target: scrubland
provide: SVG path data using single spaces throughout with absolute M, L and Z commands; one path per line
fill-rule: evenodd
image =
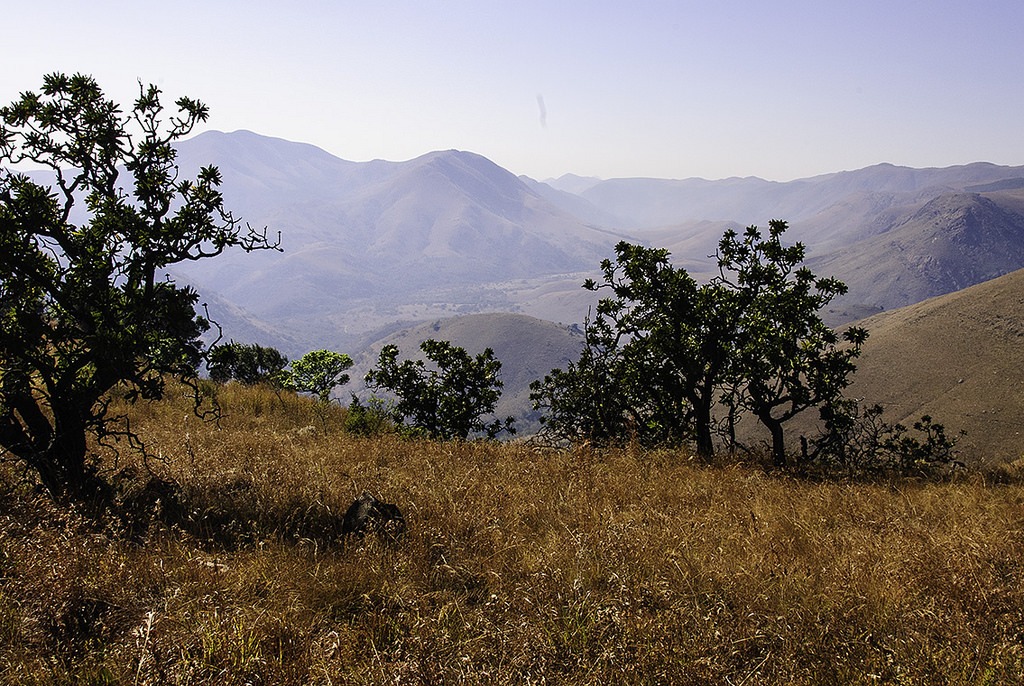
M 1024 487 L 1009 467 L 997 479 L 976 472 L 946 481 L 843 481 L 800 477 L 752 462 L 702 465 L 681 452 L 542 450 L 525 443 L 437 443 L 345 434 L 342 407 L 324 411 L 304 398 L 230 385 L 218 390 L 225 415 L 217 425 L 197 419 L 180 391 L 164 402 L 131 408 L 132 421 L 152 452 L 146 466 L 128 451 L 102 453 L 106 472 L 117 477 L 134 516 L 100 518 L 51 503 L 22 482 L 13 464 L 3 466 L 0 508 L 0 683 L 13 684 L 1000 684 L 1024 681 Z M 340 540 L 341 521 L 348 504 L 363 489 L 401 507 L 409 529 L 399 542 Z M 142 498 L 149 471 L 180 486 L 180 497 Z

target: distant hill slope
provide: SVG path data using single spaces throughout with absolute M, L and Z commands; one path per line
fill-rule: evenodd
M 690 220 L 710 220 L 738 222 L 744 225 L 765 224 L 772 218 L 788 220 L 798 227 L 804 223 L 827 230 L 812 220 L 815 216 L 837 206 L 848 205 L 851 198 L 870 198 L 870 203 L 858 202 L 855 211 L 860 215 L 866 209 L 877 213 L 893 203 L 900 204 L 919 197 L 933 197 L 942 193 L 979 187 L 995 189 L 1007 185 L 1013 186 L 1024 174 L 1024 167 L 1006 167 L 984 162 L 943 168 L 917 169 L 886 164 L 880 164 L 858 170 L 839 172 L 785 182 L 775 182 L 753 177 L 712 180 L 696 178 L 678 180 L 634 178 L 612 179 L 580 186 L 579 194 L 594 207 L 625 222 L 621 228 L 644 229 L 664 227 Z
M 475 355 L 490 347 L 502 364 L 501 376 L 503 391 L 497 410 L 497 416 L 515 416 L 521 433 L 536 429 L 536 413 L 532 411 L 529 399 L 529 384 L 547 374 L 554 368 L 565 368 L 569 362 L 578 359 L 583 343 L 582 335 L 566 326 L 524 315 L 495 313 L 460 316 L 423 323 L 387 335 L 369 345 L 364 351 L 356 356 L 350 385 L 339 389 L 341 393 L 365 394 L 362 378 L 375 364 L 384 345 L 393 344 L 399 348 L 401 359 L 420 358 L 419 344 L 426 339 L 448 340 Z
M 870 333 L 849 393 L 868 404 L 883 403 L 886 420 L 910 425 L 925 413 L 946 426 L 952 436 L 965 429 L 968 434 L 959 442 L 967 458 L 1002 460 L 1024 457 L 1024 269 L 964 290 L 877 315 L 860 322 Z M 502 363 L 504 391 L 498 414 L 517 416 L 521 430 L 528 433 L 539 427 L 529 402 L 529 383 L 556 367 L 565 368 L 569 361 L 577 359 L 583 343 L 582 336 L 563 325 L 514 314 L 479 314 L 430 321 L 383 336 L 357 356 L 351 384 L 340 392 L 367 395 L 361 379 L 374 364 L 383 345 L 397 344 L 404 358 L 418 356 L 418 344 L 428 338 L 449 340 L 475 354 L 490 346 Z M 813 411 L 807 411 L 793 428 L 797 433 L 812 419 Z M 747 422 L 748 438 L 759 439 L 758 428 Z
M 909 425 L 927 413 L 954 433 L 961 429 L 968 431 L 961 444 L 968 455 L 989 459 L 1016 459 L 1024 456 L 1024 269 L 957 292 L 870 317 L 860 323 L 870 331 L 850 394 L 885 405 L 887 419 Z
M 938 196 L 897 220 L 891 229 L 810 261 L 815 273 L 834 276 L 844 281 L 850 289 L 850 294 L 836 302 L 834 309 L 860 305 L 884 309 L 896 308 L 978 284 L 1024 267 L 1024 214 L 1020 213 L 1012 196 L 987 196 L 976 193 L 950 193 Z
M 226 254 L 216 259 L 174 266 L 174 275 L 195 284 L 230 337 L 260 336 L 263 344 L 285 343 L 291 357 L 315 348 L 358 349 L 376 332 L 418 321 L 482 312 L 515 312 L 555 321 L 582 323 L 595 299 L 579 287 L 623 239 L 671 249 L 675 261 L 703 279 L 715 272 L 712 256 L 723 231 L 780 218 L 791 222 L 787 240 L 805 242 L 817 273 L 847 280 L 852 292 L 829 315 L 833 324 L 979 282 L 1020 267 L 1024 210 L 1024 168 L 979 163 L 941 169 L 913 169 L 885 164 L 783 183 L 749 177 L 718 180 L 614 179 L 606 181 L 569 176 L 543 183 L 516 176 L 475 153 L 436 151 L 405 162 L 343 160 L 315 147 L 241 131 L 205 133 L 179 144 L 179 160 L 184 176 L 211 162 L 221 168 L 226 205 L 247 223 L 281 233 L 283 253 Z

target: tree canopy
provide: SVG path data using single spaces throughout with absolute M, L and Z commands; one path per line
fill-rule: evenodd
M 198 101 L 179 97 L 172 112 L 164 109 L 159 88 L 140 84 L 139 95 L 127 112 L 107 97 L 91 76 L 50 74 L 38 92 L 26 92 L 0 111 L 0 333 L 0 445 L 32 470 L 55 497 L 79 496 L 103 485 L 86 459 L 88 431 L 103 439 L 132 434 L 122 420 L 110 413 L 109 392 L 120 383 L 128 400 L 161 398 L 166 374 L 193 380 L 205 349 L 200 339 L 209 322 L 197 313 L 198 293 L 173 282 L 163 270 L 177 263 L 214 257 L 229 248 L 252 250 L 272 247 L 264 233 L 244 225 L 224 208 L 219 170 L 208 165 L 193 179 L 181 178 L 172 144 L 208 118 L 208 108 Z M 48 169 L 49 181 L 14 171 L 21 162 Z
M 287 375 L 284 368 L 288 365 L 288 358 L 273 347 L 267 347 L 256 344 L 230 343 L 214 345 L 207 354 L 207 367 L 211 380 L 221 384 L 233 379 L 245 385 L 253 385 L 262 383 L 277 386 L 282 385 Z
M 503 430 L 514 434 L 514 420 L 510 418 L 485 423 L 483 416 L 492 413 L 500 396 L 503 384 L 499 377 L 501 363 L 489 347 L 475 356 L 449 342 L 428 339 L 419 346 L 426 359 L 433 364 L 429 367 L 423 359 L 398 361 L 398 346 L 388 345 L 381 350 L 377 366 L 365 375 L 367 386 L 375 390 L 386 390 L 398 398 L 392 410 L 395 421 L 407 424 L 431 437 L 443 440 L 464 439 L 478 433 L 493 438 Z
M 291 370 L 287 377 L 286 386 L 298 392 L 309 393 L 317 397 L 320 402 L 327 403 L 334 388 L 348 382 L 350 378 L 346 371 L 353 366 L 353 361 L 349 355 L 328 350 L 315 350 L 307 353 L 291 364 Z

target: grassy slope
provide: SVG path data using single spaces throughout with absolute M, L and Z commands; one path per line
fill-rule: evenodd
M 300 399 L 228 386 L 221 395 L 228 412 L 219 429 L 192 418 L 183 399 L 136 411 L 135 420 L 164 461 L 155 467 L 181 482 L 189 505 L 178 527 L 154 525 L 136 542 L 112 535 L 17 488 L 4 487 L 0 510 L 0 683 L 232 684 L 511 683 L 981 684 L 1018 682 L 1024 675 L 1024 488 L 1017 485 L 812 483 L 767 474 L 756 466 L 697 467 L 681 453 L 542 453 L 523 445 L 435 444 L 349 437 L 339 431 L 340 411 L 321 416 Z M 411 527 L 405 540 L 391 549 L 372 540 L 343 547 L 334 540 L 346 505 L 364 487 L 401 506 Z
M 851 391 L 871 403 L 882 402 L 891 421 L 912 422 L 927 412 L 954 431 L 967 430 L 961 444 L 967 456 L 998 460 L 1022 458 L 1022 420 L 1024 416 L 1024 269 L 970 288 L 875 316 L 860 323 L 870 331 Z

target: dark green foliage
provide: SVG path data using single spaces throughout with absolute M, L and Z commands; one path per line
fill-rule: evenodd
M 210 379 L 218 383 L 225 383 L 233 379 L 245 385 L 252 385 L 263 383 L 273 386 L 281 386 L 285 376 L 284 370 L 288 363 L 288 358 L 272 347 L 264 347 L 257 344 L 243 344 L 232 341 L 226 344 L 214 346 L 209 352 L 207 359 L 207 367 Z
M 806 248 L 800 243 L 785 247 L 780 238 L 787 228 L 787 222 L 772 220 L 766 238 L 752 225 L 741 238 L 733 231 L 727 231 L 720 243 L 718 259 L 722 282 L 735 295 L 738 312 L 734 350 L 736 389 L 726 401 L 749 411 L 771 433 L 773 462 L 781 466 L 786 464 L 783 424 L 808 408 L 825 406 L 838 401 L 848 384 L 867 333 L 863 328 L 851 327 L 843 335 L 843 346 L 838 334 L 824 323 L 816 313 L 836 296 L 846 292 L 846 286 L 834 278 L 817 278 L 807 267 L 799 267 L 804 258 Z
M 351 379 L 345 372 L 353 366 L 353 361 L 349 355 L 328 350 L 316 350 L 307 353 L 292 363 L 290 372 L 287 377 L 286 386 L 298 392 L 309 393 L 317 397 L 321 403 L 328 403 L 331 392 L 335 387 L 346 383 Z
M 930 415 L 924 415 L 912 426 L 915 436 L 901 423 L 892 424 L 883 420 L 883 407 L 877 404 L 863 408 L 854 400 L 845 399 L 823 409 L 822 415 L 825 420 L 824 431 L 812 442 L 813 450 L 804 455 L 805 459 L 829 468 L 843 470 L 852 476 L 876 473 L 893 473 L 906 476 L 927 476 L 948 468 L 963 465 L 957 459 L 956 438 L 947 436 L 944 425 L 933 422 Z
M 392 414 L 386 403 L 378 398 L 371 398 L 367 404 L 363 404 L 358 397 L 352 394 L 350 404 L 345 419 L 345 431 L 353 434 L 367 436 L 376 436 L 393 431 L 395 427 L 391 418 Z
M 621 381 L 625 374 L 625 365 L 606 318 L 599 318 L 584 327 L 585 345 L 577 362 L 570 362 L 566 369 L 554 369 L 541 380 L 533 381 L 530 386 L 534 408 L 541 411 L 542 435 L 550 440 L 571 442 L 586 440 L 600 446 L 624 443 L 630 436 L 629 387 Z
M 961 465 L 956 459 L 956 439 L 947 437 L 944 425 L 933 422 L 931 416 L 923 414 L 919 421 L 914 422 L 913 429 L 921 435 L 922 439 L 909 435 L 906 427 L 898 423 L 894 425 L 882 443 L 883 454 L 889 458 L 889 464 L 903 473 L 928 474 L 936 469 L 951 465 Z
M 132 435 L 127 425 L 108 413 L 108 393 L 120 383 L 127 399 L 157 399 L 163 395 L 165 374 L 193 380 L 204 350 L 199 338 L 209 323 L 196 314 L 197 293 L 173 283 L 162 270 L 176 263 L 215 256 L 231 246 L 248 250 L 269 247 L 263 234 L 242 231 L 238 221 L 223 209 L 218 169 L 204 167 L 193 181 L 179 177 L 172 144 L 209 116 L 205 104 L 181 97 L 174 113 L 165 113 L 156 86 L 143 87 L 128 113 L 106 98 L 92 77 L 55 74 L 46 76 L 40 93 L 26 92 L 16 102 L 0 110 L 0 237 L 0 446 L 31 469 L 55 498 L 93 495 L 105 487 L 86 463 L 86 435 L 91 431 L 103 439 Z M 52 186 L 43 186 L 12 170 L 20 161 L 43 167 L 53 174 Z M 74 205 L 85 206 L 81 224 L 71 220 Z
M 397 346 L 389 345 L 382 348 L 376 368 L 366 374 L 366 383 L 371 389 L 388 391 L 398 399 L 391 408 L 395 422 L 405 423 L 415 431 L 437 439 L 465 439 L 474 434 L 483 434 L 492 439 L 502 430 L 514 433 L 514 418 L 485 423 L 482 417 L 493 412 L 503 385 L 499 378 L 501 365 L 490 348 L 473 357 L 464 349 L 448 342 L 432 340 L 422 342 L 420 349 L 435 368 L 429 370 L 424 360 L 406 360 L 399 363 Z
M 701 456 L 709 457 L 713 451 L 712 411 L 718 391 L 730 369 L 736 314 L 732 292 L 717 283 L 699 285 L 685 270 L 671 266 L 668 251 L 620 242 L 616 247 L 617 259 L 602 262 L 603 283 L 587 282 L 584 287 L 595 291 L 607 289 L 613 294 L 599 301 L 596 317 L 586 325 L 586 346 L 580 361 L 565 371 L 555 370 L 542 381 L 533 383 L 531 396 L 537 409 L 546 409 L 545 433 L 561 439 L 585 438 L 600 444 L 632 439 L 646 445 L 674 445 L 693 439 Z
M 579 362 L 555 371 L 531 386 L 535 408 L 545 410 L 544 433 L 559 440 L 587 439 L 602 445 L 634 439 L 645 445 L 673 445 L 693 440 L 700 456 L 708 459 L 714 451 L 713 438 L 720 429 L 713 410 L 724 407 L 724 431 L 732 433 L 738 414 L 748 411 L 771 431 L 774 462 L 786 464 L 782 424 L 806 409 L 836 402 L 847 385 L 867 332 L 851 327 L 841 339 L 818 318 L 817 311 L 846 288 L 839 280 L 815 278 L 807 268 L 797 268 L 805 256 L 802 244 L 785 247 L 780 240 L 787 223 L 772 220 L 767 239 L 753 226 L 741 238 L 732 230 L 723 235 L 718 254 L 719 277 L 700 285 L 683 269 L 671 266 L 668 252 L 622 242 L 616 248 L 616 260 L 602 262 L 603 282 L 587 281 L 583 287 L 596 291 L 606 289 L 612 294 L 599 302 L 595 318 L 586 324 L 586 346 Z

